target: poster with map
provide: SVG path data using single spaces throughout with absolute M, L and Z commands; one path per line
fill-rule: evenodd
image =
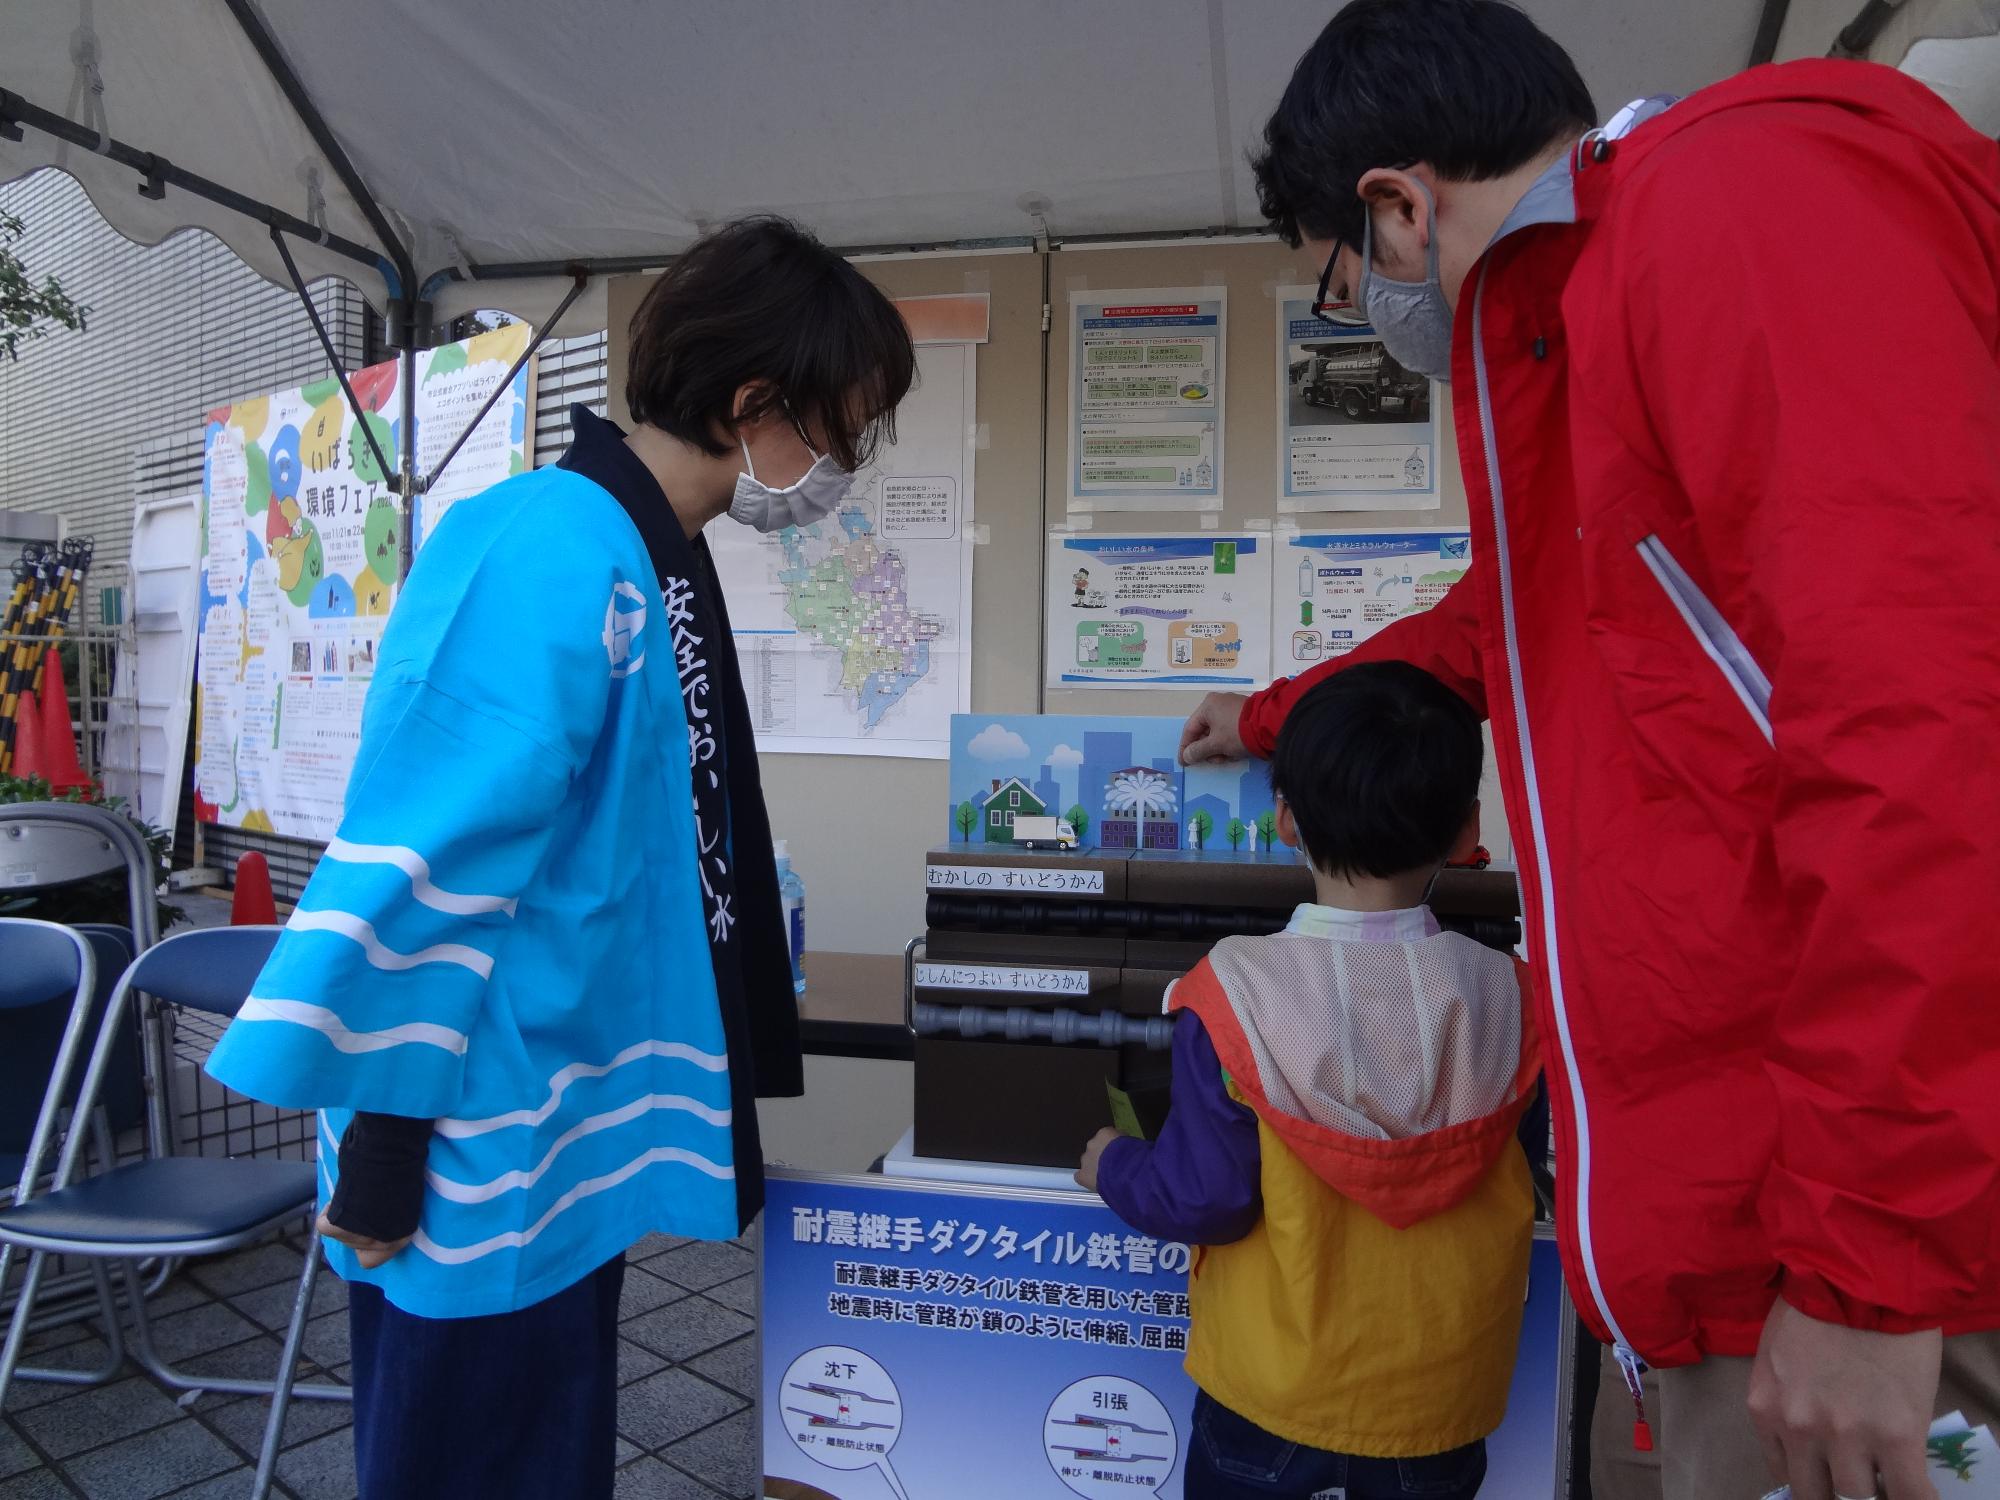
M 361 713 L 399 577 L 401 513 L 393 481 L 401 445 L 402 366 L 394 360 L 352 373 L 355 412 L 333 378 L 212 410 L 205 429 L 197 682 L 196 812 L 203 822 L 303 838 L 328 839 L 335 833 L 359 737 Z M 526 330 L 516 325 L 429 352 L 418 361 L 417 421 L 453 441 L 479 403 L 456 415 L 477 369 L 492 388 L 525 344 Z M 473 493 L 527 466 L 525 384 L 516 382 L 449 470 L 455 493 Z M 503 446 L 485 441 L 489 423 L 510 437 Z M 362 428 L 373 431 L 385 468 Z
M 919 383 L 897 412 L 897 442 L 883 446 L 835 512 L 817 523 L 764 536 L 724 517 L 707 531 L 726 599 L 760 750 L 769 753 L 826 753 L 948 759 L 953 714 L 969 708 L 976 349 L 971 343 L 938 343 L 918 347 Z

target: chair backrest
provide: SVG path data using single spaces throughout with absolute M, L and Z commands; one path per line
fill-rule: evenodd
M 0 1186 L 13 1181 L 29 1144 L 75 1008 L 76 980 L 65 977 L 60 987 L 48 986 L 42 1002 L 8 1004 L 45 987 L 37 965 L 16 965 L 17 949 L 0 941 Z M 146 1120 L 146 1096 L 138 1026 L 128 1026 L 111 1058 L 100 1099 L 112 1129 L 119 1132 Z M 88 1028 L 95 1028 L 134 955 L 131 935 L 125 927 L 77 923 L 71 930 L 86 941 L 96 961 Z M 65 968 L 74 968 L 73 943 L 62 942 Z M 58 943 L 46 934 L 38 935 L 52 952 Z M 63 1102 L 74 1104 L 77 1077 Z
M 137 827 L 126 817 L 97 805 L 62 801 L 0 804 L 0 885 L 21 890 L 62 883 L 125 866 L 131 927 L 137 948 L 148 948 L 158 939 L 154 857 Z
M 53 923 L 21 918 L 0 918 L 0 1010 L 38 1005 L 60 997 L 74 1001 L 78 994 L 95 986 L 95 958 L 89 941 L 72 929 Z
M 151 995 L 164 1002 L 225 1017 L 234 1017 L 268 960 L 283 928 L 275 926 L 247 926 L 194 930 L 168 936 L 137 958 L 123 980 L 130 989 Z

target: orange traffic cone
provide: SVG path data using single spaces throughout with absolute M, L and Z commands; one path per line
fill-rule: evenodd
M 23 687 L 17 699 L 10 758 L 6 761 L 8 774 L 25 779 L 39 773 L 40 744 L 40 715 L 37 694 Z
M 57 793 L 90 787 L 92 783 L 81 767 L 75 740 L 70 728 L 70 714 L 60 654 L 52 648 L 46 652 L 37 741 L 41 763 L 40 773 Z
M 236 864 L 230 926 L 263 925 L 276 925 L 277 917 L 267 860 L 262 853 L 251 851 L 241 856 Z

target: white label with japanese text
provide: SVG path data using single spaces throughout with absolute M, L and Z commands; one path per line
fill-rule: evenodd
M 1104 894 L 1104 874 L 1103 870 L 1010 866 L 981 866 L 931 865 L 926 868 L 928 889 L 1057 894 Z
M 920 988 L 967 990 L 1020 994 L 1087 996 L 1090 991 L 1090 973 L 1084 969 L 1025 968 L 1006 965 L 967 963 L 963 964 L 927 962 L 916 965 L 915 984 Z

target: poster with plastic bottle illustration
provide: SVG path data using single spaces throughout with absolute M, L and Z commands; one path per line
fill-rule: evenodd
M 1347 654 L 1397 619 L 1432 608 L 1467 571 L 1471 560 L 1471 534 L 1463 529 L 1415 529 L 1395 531 L 1298 531 L 1282 527 L 1276 537 L 1273 632 L 1274 671 L 1280 676 L 1293 676 L 1324 660 Z
M 243 400 L 208 413 L 204 451 L 195 782 L 197 816 L 206 823 L 325 840 L 335 833 L 358 741 L 362 708 L 399 578 L 402 513 L 394 485 L 402 438 L 402 365 L 393 359 L 350 375 L 357 412 L 332 376 L 299 388 Z M 518 323 L 419 355 L 415 401 L 419 451 L 433 468 L 526 346 L 530 331 Z M 525 368 L 453 461 L 426 516 L 432 526 L 451 499 L 476 492 L 528 466 L 529 385 Z
M 801 1500 L 1097 1500 L 1141 1494 L 1182 1496 L 1195 1391 L 1183 1368 L 1193 1248 L 1137 1234 L 1088 1193 L 773 1171 L 763 1232 L 761 1419 L 765 1495 Z M 1556 1493 L 1556 1399 L 1563 1300 L 1552 1244 L 1537 1244 L 1509 1419 L 1489 1445 L 1489 1477 L 1481 1495 L 1502 1500 L 1550 1500 Z

